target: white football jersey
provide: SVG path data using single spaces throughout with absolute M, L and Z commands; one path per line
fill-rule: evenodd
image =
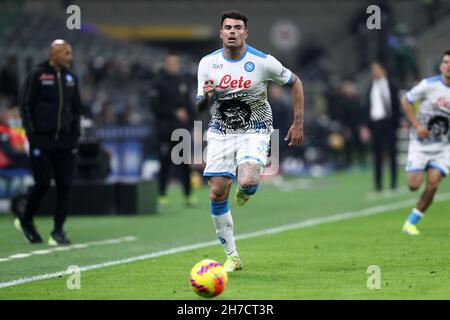
M 294 79 L 292 72 L 284 67 L 277 59 L 270 55 L 265 54 L 247 45 L 245 51 L 241 57 L 235 60 L 227 59 L 222 48 L 202 58 L 198 68 L 198 87 L 197 100 L 203 99 L 203 86 L 206 80 L 212 80 L 214 88 L 212 117 L 209 126 L 210 130 L 219 134 L 234 133 L 271 133 L 273 129 L 272 112 L 267 99 L 267 84 L 269 80 L 282 85 L 291 84 Z
M 410 142 L 420 144 L 429 148 L 438 149 L 443 145 L 448 144 L 448 137 L 450 114 L 450 86 L 445 83 L 440 75 L 430 78 L 424 79 L 418 84 L 406 93 L 406 98 L 410 104 L 419 103 L 416 115 L 417 119 L 421 125 L 429 130 L 429 135 L 427 139 L 421 139 L 418 137 L 415 129 L 411 127 L 410 136 Z

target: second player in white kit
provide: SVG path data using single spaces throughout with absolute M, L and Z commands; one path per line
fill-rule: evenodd
M 246 44 L 247 31 L 247 18 L 241 12 L 229 11 L 222 15 L 220 34 L 224 47 L 202 58 L 198 70 L 198 90 L 197 97 L 199 110 L 212 109 L 212 115 L 207 135 L 207 154 L 206 165 L 203 175 L 209 177 L 211 213 L 218 237 L 224 248 L 227 257 L 224 266 L 228 272 L 243 268 L 235 244 L 232 219 L 228 199 L 233 178 L 237 178 L 239 185 L 235 195 L 236 203 L 243 206 L 257 190 L 268 158 L 270 135 L 273 130 L 271 109 L 267 99 L 267 81 L 273 81 L 281 85 L 290 86 L 293 99 L 293 122 L 285 139 L 291 147 L 300 144 L 303 139 L 303 89 L 300 79 L 273 57 L 261 52 Z
M 448 175 L 450 167 L 450 146 L 448 137 L 450 118 L 450 51 L 446 51 L 442 56 L 440 66 L 440 75 L 422 80 L 419 84 L 407 92 L 401 103 L 407 117 L 412 124 L 406 169 L 409 188 L 413 191 L 419 189 L 426 173 L 427 179 L 426 187 L 416 205 L 412 210 L 403 226 L 403 232 L 410 235 L 419 235 L 417 224 L 423 216 L 425 212 L 430 205 L 443 177 Z M 418 105 L 417 112 L 414 112 L 412 105 Z

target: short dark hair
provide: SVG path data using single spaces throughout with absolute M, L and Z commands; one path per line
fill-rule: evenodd
M 179 53 L 175 50 L 170 50 L 166 52 L 165 57 L 175 56 L 179 56 Z
M 223 12 L 221 19 L 221 29 L 225 19 L 229 18 L 231 19 L 242 20 L 244 23 L 245 27 L 247 27 L 247 17 L 242 12 L 235 10 L 231 10 L 229 11 Z
M 387 67 L 385 62 L 381 60 L 377 59 L 375 60 L 373 60 L 371 64 L 374 65 L 372 64 L 376 64 L 378 65 L 387 72 Z
M 441 62 L 443 60 L 444 56 L 448 55 L 449 57 L 450 55 L 450 50 L 446 50 L 442 55 L 441 58 Z

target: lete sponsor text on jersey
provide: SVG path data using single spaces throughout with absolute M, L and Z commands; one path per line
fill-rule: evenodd
M 216 88 L 222 89 L 235 88 L 240 88 L 238 89 L 245 88 L 250 88 L 251 82 L 251 80 L 244 80 L 243 76 L 240 76 L 239 80 L 233 79 L 232 79 L 231 75 L 226 74 L 228 75 L 223 76 L 220 81 L 218 85 L 216 85 Z

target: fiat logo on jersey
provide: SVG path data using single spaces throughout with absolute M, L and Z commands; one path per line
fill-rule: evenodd
M 248 72 L 252 72 L 255 68 L 255 67 L 254 63 L 249 61 L 250 62 L 246 62 L 244 66 L 244 69 Z
M 216 85 L 216 88 L 224 89 L 233 88 L 250 88 L 251 82 L 251 80 L 244 80 L 243 76 L 240 77 L 239 80 L 233 79 L 230 75 L 226 75 L 221 78 L 221 79 L 218 85 Z

